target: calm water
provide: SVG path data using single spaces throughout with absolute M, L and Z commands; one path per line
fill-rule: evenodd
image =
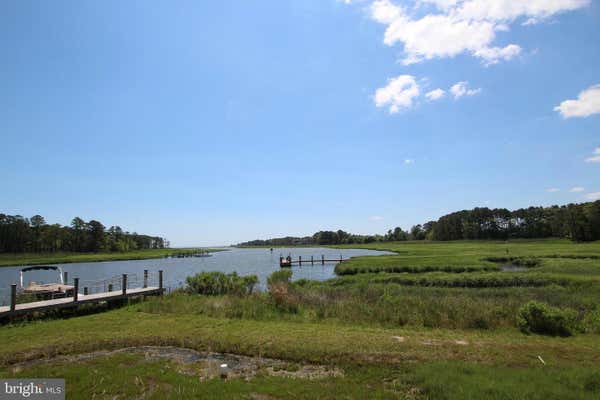
M 156 282 L 156 270 L 164 270 L 164 287 L 173 288 L 184 286 L 186 277 L 203 271 L 236 272 L 241 275 L 254 274 L 258 276 L 263 286 L 268 275 L 279 268 L 279 256 L 291 254 L 294 260 L 301 256 L 305 260 L 310 260 L 311 255 L 315 257 L 315 261 L 323 255 L 327 258 L 347 258 L 355 256 L 391 254 L 386 252 L 369 250 L 313 248 L 275 248 L 272 253 L 267 249 L 235 249 L 214 253 L 211 257 L 201 258 L 177 258 L 84 263 L 58 264 L 64 271 L 68 272 L 70 284 L 75 277 L 80 278 L 80 287 L 89 286 L 98 288 L 109 279 L 115 278 L 115 288 L 119 281 L 119 276 L 124 273 L 130 274 L 130 283 L 132 287 L 141 286 L 143 270 L 148 269 L 151 275 L 151 283 Z M 314 267 L 309 264 L 293 267 L 293 279 L 325 280 L 334 277 L 334 263 L 327 263 L 323 266 L 316 261 Z M 11 283 L 18 283 L 20 267 L 0 267 L 0 304 L 6 305 L 9 300 Z M 45 272 L 30 272 L 25 275 L 26 279 L 41 282 L 56 281 L 56 274 Z

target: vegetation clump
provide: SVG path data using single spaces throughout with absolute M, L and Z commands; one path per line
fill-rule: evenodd
M 240 276 L 235 272 L 228 274 L 221 272 L 216 271 L 212 272 L 203 272 L 186 278 L 187 290 L 192 293 L 207 295 L 220 295 L 231 294 L 240 296 L 251 295 L 258 282 L 258 277 L 255 275 Z
M 574 334 L 576 329 L 576 315 L 575 311 L 568 309 L 562 310 L 558 308 L 552 307 L 544 303 L 535 301 L 530 301 L 521 307 L 518 312 L 517 321 L 520 330 L 525 333 L 535 333 L 556 336 L 570 336 Z
M 292 289 L 291 283 L 292 271 L 288 269 L 283 269 L 273 272 L 267 279 L 267 285 L 269 293 L 274 301 L 277 308 L 288 312 L 297 313 L 298 311 L 298 301 L 297 297 Z
M 497 263 L 509 263 L 516 266 L 520 266 L 529 268 L 534 267 L 540 265 L 540 259 L 536 257 L 488 257 L 484 259 L 487 261 Z

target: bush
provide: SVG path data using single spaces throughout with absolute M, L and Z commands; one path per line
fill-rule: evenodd
M 521 331 L 525 333 L 535 333 L 557 336 L 569 336 L 574 335 L 576 314 L 573 310 L 568 309 L 562 310 L 537 301 L 530 301 L 522 306 L 518 311 L 517 320 L 518 325 Z
M 240 276 L 235 272 L 228 274 L 221 272 L 204 272 L 186 278 L 187 290 L 192 293 L 207 295 L 218 295 L 231 294 L 243 296 L 251 294 L 258 282 L 257 275 Z
M 298 305 L 299 301 L 297 296 L 291 291 L 290 284 L 292 275 L 292 271 L 287 269 L 282 269 L 272 273 L 267 279 L 267 286 L 270 294 L 278 308 L 285 311 L 294 313 L 298 312 Z
M 275 284 L 289 284 L 291 280 L 292 275 L 292 271 L 288 269 L 283 269 L 273 272 L 267 279 L 267 285 L 270 291 L 270 287 Z

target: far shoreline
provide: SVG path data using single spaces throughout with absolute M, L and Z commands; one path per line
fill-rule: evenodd
M 80 253 L 66 253 L 62 252 L 58 253 L 6 253 L 0 254 L 0 267 L 17 267 L 50 264 L 65 264 L 91 262 L 120 261 L 136 260 L 155 259 L 164 258 L 172 254 L 176 254 L 180 252 L 187 252 L 197 250 L 202 250 L 211 253 L 230 250 L 227 248 L 170 248 L 166 249 L 159 249 L 139 250 L 124 252 Z

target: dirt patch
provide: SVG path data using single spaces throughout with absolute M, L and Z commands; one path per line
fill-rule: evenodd
M 396 340 L 396 341 L 401 343 L 406 341 L 405 337 L 399 336 L 392 336 L 392 339 Z
M 283 360 L 259 357 L 252 357 L 223 353 L 199 352 L 191 349 L 168 346 L 143 346 L 139 347 L 131 347 L 110 351 L 100 351 L 70 356 L 62 356 L 46 359 L 30 361 L 13 365 L 12 370 L 16 372 L 28 367 L 42 364 L 83 362 L 100 358 L 108 357 L 120 354 L 131 354 L 143 356 L 143 361 L 171 361 L 179 373 L 192 376 L 198 376 L 201 381 L 226 376 L 227 379 L 241 378 L 248 380 L 258 375 L 266 375 L 298 379 L 320 379 L 330 377 L 344 377 L 343 371 L 335 367 L 320 365 L 291 363 Z

